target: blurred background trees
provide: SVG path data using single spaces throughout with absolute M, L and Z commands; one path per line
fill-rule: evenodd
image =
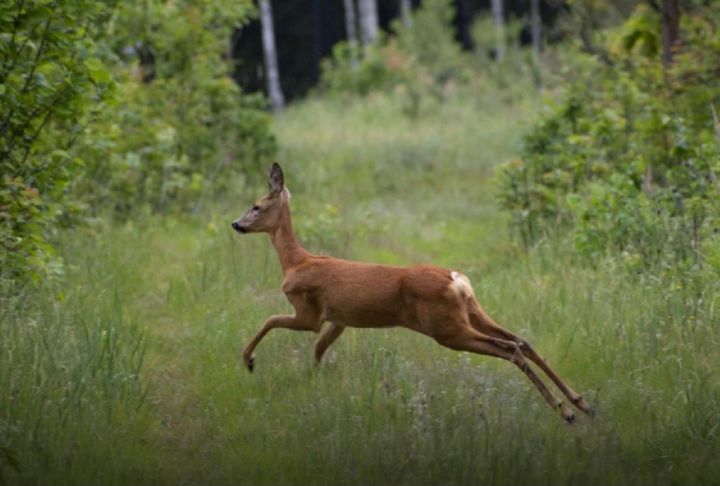
M 581 254 L 595 254 L 615 247 L 646 264 L 670 251 L 699 265 L 703 242 L 717 230 L 717 142 L 711 115 L 718 98 L 718 7 L 714 2 L 667 0 L 567 0 L 396 0 L 311 0 L 301 10 L 292 2 L 220 0 L 71 1 L 15 0 L 0 5 L 0 73 L 2 186 L 0 203 L 3 231 L 2 275 L 13 283 L 53 267 L 52 236 L 55 230 L 90 217 L 125 218 L 139 211 L 169 213 L 196 212 L 239 187 L 276 153 L 268 110 L 316 91 L 331 96 L 365 96 L 379 91 L 397 96 L 403 113 L 412 119 L 428 114 L 444 104 L 496 86 L 508 99 L 542 85 L 559 92 L 557 107 L 528 134 L 522 159 L 503 166 L 500 186 L 502 205 L 511 212 L 515 231 L 528 246 L 559 227 L 570 228 Z

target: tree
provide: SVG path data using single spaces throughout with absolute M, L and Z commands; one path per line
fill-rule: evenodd
M 412 4 L 411 0 L 400 0 L 400 6 L 401 18 L 403 25 L 407 28 L 411 27 L 412 23 L 411 12 L 412 8 Z
M 275 38 L 270 0 L 259 0 L 261 17 L 263 46 L 266 72 L 266 86 L 273 110 L 277 112 L 283 109 L 285 101 L 281 88 L 277 57 L 277 53 L 275 45 Z
M 357 59 L 357 48 L 358 44 L 357 33 L 357 23 L 354 0 L 343 0 L 345 21 L 347 40 L 350 49 L 351 63 L 353 68 L 357 67 L 358 60 Z
M 354 0 L 343 0 L 344 9 L 347 40 L 351 48 L 355 49 L 357 46 L 357 29 L 356 27 L 357 23 L 355 11 Z
M 505 25 L 503 6 L 503 0 L 493 0 L 491 5 L 493 18 L 496 29 L 496 59 L 500 61 L 504 58 L 505 52 Z
M 663 65 L 665 68 L 669 67 L 673 60 L 673 50 L 679 41 L 680 32 L 679 28 L 680 12 L 679 0 L 662 0 L 661 14 L 662 16 L 662 53 Z
M 540 0 L 530 0 L 531 16 L 531 33 L 533 53 L 536 60 L 538 61 L 541 50 L 541 28 L 540 5 Z
M 363 47 L 366 48 L 376 40 L 379 30 L 379 25 L 376 0 L 358 0 L 358 8 L 360 16 L 361 36 Z

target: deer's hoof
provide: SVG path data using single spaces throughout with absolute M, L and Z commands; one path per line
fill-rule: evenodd
M 595 417 L 595 411 L 584 398 L 578 396 L 578 399 L 574 401 L 575 406 L 584 413 L 591 417 Z
M 254 368 L 254 356 L 253 358 L 249 358 L 246 363 L 248 368 L 249 372 L 253 372 Z
M 567 407 L 563 406 L 561 406 L 561 414 L 563 418 L 568 425 L 573 425 L 575 421 L 575 416 L 573 412 Z

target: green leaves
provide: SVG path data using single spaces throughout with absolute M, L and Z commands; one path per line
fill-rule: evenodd
M 94 57 L 85 60 L 84 63 L 85 67 L 88 69 L 88 73 L 91 79 L 96 83 L 109 83 L 112 78 L 110 73 L 100 59 Z
M 102 88 L 105 106 L 113 106 L 96 114 L 86 136 L 80 138 L 77 152 L 87 164 L 76 184 L 92 211 L 110 211 L 117 217 L 123 218 L 140 209 L 155 211 L 182 211 L 199 208 L 204 200 L 221 196 L 242 173 L 252 172 L 276 149 L 263 101 L 243 94 L 228 75 L 231 69 L 223 57 L 233 28 L 247 21 L 252 5 L 250 1 L 231 1 L 185 0 L 177 2 L 151 0 L 118 2 L 108 33 L 101 37 L 101 49 L 85 58 L 83 63 L 93 84 Z
M 619 30 L 610 43 L 623 48 L 609 49 L 616 57 L 611 65 L 590 63 L 591 69 L 570 80 L 561 103 L 526 136 L 522 163 L 505 164 L 500 171 L 501 205 L 513 215 L 513 227 L 527 245 L 550 233 L 569 232 L 579 254 L 589 259 L 608 254 L 622 254 L 641 269 L 661 264 L 667 267 L 698 267 L 702 265 L 704 242 L 716 240 L 715 230 L 720 224 L 720 188 L 716 174 L 720 158 L 720 143 L 714 143 L 714 126 L 709 105 L 720 93 L 718 83 L 706 77 L 711 60 L 720 58 L 720 29 L 716 26 L 710 28 L 704 19 L 720 16 L 720 7 L 714 6 L 686 12 L 684 29 L 692 33 L 677 56 L 676 64 L 665 72 L 653 39 L 659 36 L 659 22 L 655 13 L 641 7 Z
M 102 9 L 101 3 L 93 0 L 29 0 L 0 6 L 0 59 L 0 148 L 0 164 L 3 174 L 1 199 L 3 236 L 0 240 L 0 278 L 21 283 L 31 276 L 41 274 L 54 257 L 48 241 L 54 228 L 61 224 L 60 215 L 69 213 L 59 209 L 64 206 L 73 207 L 72 197 L 67 190 L 79 167 L 77 160 L 69 152 L 93 109 L 102 99 L 113 79 L 100 59 L 90 55 L 97 47 L 87 36 L 87 28 Z
M 112 10 L 101 0 L 28 0 L 0 3 L 0 177 L 0 221 L 1 229 L 0 278 L 21 283 L 51 267 L 53 255 L 49 242 L 56 228 L 72 220 L 83 203 L 94 212 L 111 208 L 121 217 L 141 207 L 159 211 L 197 209 L 204 198 L 215 196 L 231 186 L 237 173 L 251 170 L 276 149 L 262 100 L 244 95 L 228 76 L 230 68 L 223 58 L 232 29 L 246 22 L 253 9 L 251 0 L 183 0 L 171 3 L 161 0 L 110 2 Z

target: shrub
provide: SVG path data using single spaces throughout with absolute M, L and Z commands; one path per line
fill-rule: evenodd
M 711 106 L 720 100 L 717 79 L 717 60 L 720 56 L 720 27 L 704 19 L 716 18 L 720 11 L 717 6 L 696 9 L 684 16 L 683 28 L 685 43 L 669 70 L 663 70 L 653 32 L 660 32 L 658 15 L 646 9 L 639 9 L 610 39 L 610 65 L 588 57 L 583 60 L 584 73 L 571 82 L 560 102 L 525 138 L 522 160 L 504 164 L 499 171 L 501 205 L 511 213 L 513 227 L 527 245 L 550 233 L 569 229 L 579 254 L 589 258 L 609 252 L 623 254 L 639 268 L 661 263 L 669 267 L 702 266 L 704 242 L 715 237 L 718 225 L 720 187 L 717 181 L 720 161 L 720 133 L 714 132 Z
M 0 181 L 0 221 L 1 227 L 0 279 L 3 289 L 58 268 L 50 241 L 54 231 L 85 214 L 110 210 L 121 217 L 139 208 L 161 211 L 197 209 L 251 172 L 276 150 L 263 97 L 243 94 L 228 76 L 230 69 L 223 57 L 231 30 L 249 19 L 253 11 L 252 2 L 198 0 L 129 2 L 103 2 L 96 0 L 34 0 L 0 5 L 0 107 Z
M 402 97 L 403 112 L 411 116 L 418 116 L 424 97 L 443 101 L 454 84 L 468 82 L 473 75 L 466 65 L 466 59 L 454 37 L 453 23 L 454 9 L 450 0 L 424 0 L 412 17 L 412 25 L 407 27 L 397 22 L 393 26 L 395 35 L 383 37 L 374 45 L 367 47 L 361 52 L 342 42 L 334 48 L 332 57 L 322 63 L 321 87 L 334 94 L 353 94 L 366 95 L 374 91 L 396 92 Z
M 152 2 L 119 4 L 107 33 L 108 61 L 113 64 L 116 76 L 122 81 L 117 109 L 105 112 L 88 131 L 81 151 L 87 167 L 77 186 L 94 210 L 110 207 L 116 215 L 123 216 L 138 208 L 146 207 L 153 211 L 177 212 L 199 208 L 202 203 L 220 195 L 246 173 L 253 172 L 275 151 L 275 142 L 269 128 L 270 119 L 262 97 L 244 94 L 228 76 L 229 66 L 222 56 L 232 29 L 250 19 L 251 2 L 188 0 L 181 2 Z
M 92 116 L 95 107 L 113 91 L 115 85 L 102 63 L 96 56 L 96 46 L 90 34 L 93 24 L 104 10 L 101 3 L 91 0 L 37 0 L 24 2 L 6 2 L 0 5 L 0 51 L 3 61 L 0 65 L 0 150 L 0 223 L 2 230 L 0 237 L 0 280 L 3 286 L 13 286 L 48 268 L 54 260 L 52 248 L 48 241 L 53 231 L 67 220 L 76 207 L 67 188 L 83 163 L 69 153 L 79 134 Z

